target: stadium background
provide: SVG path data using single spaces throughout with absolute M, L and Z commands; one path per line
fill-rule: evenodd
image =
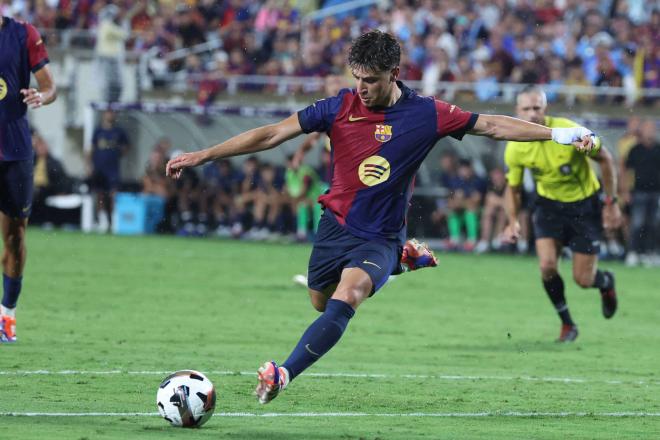
M 101 111 L 109 105 L 118 112 L 118 125 L 129 133 L 130 147 L 121 160 L 122 191 L 141 191 L 146 165 L 157 142 L 166 138 L 172 143 L 165 155 L 208 146 L 253 127 L 280 119 L 324 95 L 322 78 L 329 74 L 345 76 L 350 83 L 344 55 L 351 40 L 366 29 L 379 28 L 396 34 L 404 49 L 401 78 L 422 93 L 445 99 L 475 112 L 514 113 L 513 103 L 516 92 L 527 84 L 541 84 L 549 95 L 549 114 L 569 117 L 597 131 L 620 162 L 631 146 L 629 120 L 642 117 L 657 120 L 660 93 L 658 76 L 660 11 L 654 1 L 592 0 L 580 2 L 570 0 L 473 2 L 449 1 L 225 1 L 157 2 L 50 1 L 4 3 L 3 13 L 30 21 L 40 29 L 49 48 L 52 69 L 61 95 L 53 105 L 30 114 L 32 124 L 45 138 L 52 156 L 61 161 L 67 174 L 73 178 L 72 192 L 80 192 L 91 171 L 85 160 Z M 418 205 L 411 222 L 412 232 L 433 238 L 444 236 L 442 227 L 429 222 L 438 199 L 448 196 L 438 177 L 439 156 L 447 149 L 471 160 L 478 176 L 487 182 L 491 168 L 501 167 L 504 143 L 472 137 L 464 143 L 442 140 L 428 157 L 417 179 Z M 259 160 L 281 167 L 302 141 L 301 137 L 274 151 L 259 154 Z M 219 223 L 205 218 L 193 221 L 201 235 L 211 235 Z M 321 148 L 313 149 L 306 162 L 319 167 Z M 180 198 L 180 190 L 169 186 L 162 194 L 167 199 Z M 181 219 L 172 221 L 169 230 L 183 233 Z M 244 157 L 233 159 L 237 175 Z M 202 182 L 198 184 L 204 193 L 213 191 Z M 81 225 L 88 231 L 94 225 L 88 220 Z
M 262 407 L 254 400 L 255 369 L 264 359 L 284 359 L 298 335 L 316 315 L 303 289 L 292 284 L 291 275 L 305 271 L 310 245 L 213 239 L 215 228 L 208 226 L 207 239 L 86 233 L 98 229 L 81 211 L 91 207 L 85 155 L 104 108 L 113 107 L 132 147 L 122 159 L 122 191 L 142 191 L 146 167 L 163 136 L 172 141 L 167 154 L 210 145 L 246 129 L 281 118 L 323 96 L 324 74 L 346 74 L 342 54 L 352 38 L 373 26 L 395 33 L 404 46 L 404 82 L 473 111 L 512 114 L 514 93 L 527 83 L 539 83 L 549 93 L 550 114 L 567 116 L 597 130 L 620 163 L 639 134 L 635 120 L 659 121 L 658 48 L 660 23 L 657 2 L 632 0 L 358 1 L 126 1 L 70 0 L 0 1 L 1 14 L 26 19 L 39 28 L 47 42 L 59 96 L 54 104 L 29 113 L 30 121 L 69 176 L 53 218 L 42 218 L 28 233 L 29 253 L 18 323 L 19 343 L 0 347 L 0 437 L 20 439 L 304 438 L 631 439 L 660 438 L 658 298 L 659 275 L 652 256 L 631 269 L 613 258 L 600 266 L 616 272 L 622 307 L 614 320 L 603 320 L 597 294 L 587 293 L 570 281 L 570 261 L 560 262 L 572 314 L 579 320 L 580 336 L 573 344 L 555 344 L 559 323 L 539 281 L 538 262 L 531 256 L 439 252 L 440 267 L 402 275 L 361 308 L 342 343 L 270 405 Z M 201 430 L 182 432 L 170 428 L 155 414 L 155 390 L 163 376 L 185 367 L 205 371 L 218 388 L 218 407 L 212 420 Z M 503 144 L 469 136 L 461 144 L 443 139 L 421 169 L 411 226 L 445 246 L 444 236 L 430 220 L 437 201 L 449 196 L 438 175 L 440 156 L 451 149 L 471 161 L 482 178 L 502 161 Z M 127 29 L 126 41 L 100 49 L 96 43 L 109 36 L 108 19 Z M 258 158 L 281 167 L 302 138 Z M 324 149 L 319 144 L 306 161 L 316 166 Z M 113 65 L 99 53 L 117 63 L 121 81 L 105 73 Z M 182 191 L 165 185 L 168 198 Z M 246 158 L 236 158 L 233 165 L 240 171 Z M 616 237 L 627 246 L 625 231 Z

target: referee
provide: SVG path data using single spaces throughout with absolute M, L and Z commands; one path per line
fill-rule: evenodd
M 582 153 L 573 148 L 550 141 L 508 142 L 505 151 L 508 186 L 505 195 L 505 205 L 509 222 L 504 232 L 504 240 L 514 242 L 520 237 L 520 226 L 517 220 L 521 205 L 523 172 L 525 168 L 530 169 L 536 184 L 537 198 L 533 218 L 536 247 L 543 285 L 562 322 L 561 330 L 558 342 L 574 341 L 578 335 L 578 329 L 570 314 L 565 297 L 563 280 L 558 271 L 558 258 L 564 245 L 571 248 L 573 255 L 573 279 L 581 288 L 597 288 L 600 292 L 603 316 L 609 319 L 615 314 L 617 307 L 614 273 L 597 269 L 598 256 L 604 228 L 617 228 L 622 220 L 616 196 L 616 167 L 611 154 L 604 148 L 595 148 L 588 154 Z M 518 118 L 553 128 L 579 126 L 569 119 L 546 116 L 547 101 L 545 93 L 538 87 L 528 86 L 517 96 L 516 111 Z M 596 175 L 591 167 L 589 158 L 599 163 L 603 182 L 602 188 Z M 600 146 L 600 141 L 596 138 L 596 146 Z

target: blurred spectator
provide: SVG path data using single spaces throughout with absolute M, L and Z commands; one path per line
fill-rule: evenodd
M 439 187 L 447 192 L 447 196 L 437 198 L 435 202 L 436 206 L 434 211 L 431 214 L 431 221 L 435 228 L 438 232 L 440 237 L 444 238 L 448 236 L 447 227 L 447 218 L 449 210 L 448 201 L 451 189 L 457 185 L 457 178 L 458 158 L 452 150 L 447 150 L 441 154 L 439 161 L 439 174 L 434 180 L 439 183 Z
M 124 129 L 116 124 L 116 114 L 110 110 L 105 110 L 101 117 L 101 123 L 94 131 L 92 139 L 91 155 L 88 159 L 88 165 L 92 190 L 95 194 L 97 202 L 97 227 L 100 232 L 106 232 L 110 229 L 113 210 L 114 198 L 120 183 L 120 160 L 129 148 L 129 139 Z
M 307 165 L 294 163 L 294 156 L 290 156 L 287 161 L 287 167 L 285 177 L 286 187 L 286 191 L 291 200 L 291 205 L 296 217 L 296 236 L 298 240 L 306 240 L 308 236 L 310 217 L 310 213 L 312 213 L 312 231 L 316 233 L 321 214 L 321 206 L 317 201 L 318 198 L 326 189 L 315 170 Z
M 186 236 L 202 236 L 207 234 L 207 226 L 203 213 L 201 217 L 197 214 L 200 212 L 200 203 L 203 193 L 203 185 L 199 176 L 195 170 L 186 170 L 175 183 L 175 194 L 172 201 L 175 207 L 174 216 L 170 221 L 173 229 L 177 235 Z M 178 155 L 182 152 L 174 152 L 173 157 Z
M 640 128 L 639 143 L 632 147 L 626 161 L 626 168 L 634 173 L 634 183 L 625 196 L 630 199 L 631 203 L 630 249 L 626 258 L 626 265 L 638 265 L 640 261 L 647 264 L 654 263 L 655 254 L 658 245 L 656 237 L 658 205 L 660 201 L 660 144 L 657 138 L 655 121 L 650 119 L 643 122 Z
M 441 198 L 436 201 L 436 209 L 431 216 L 431 221 L 439 228 L 446 221 L 449 237 L 446 246 L 450 249 L 457 249 L 462 248 L 467 251 L 473 251 L 479 237 L 479 223 L 478 216 L 487 185 L 485 181 L 476 175 L 471 161 L 466 158 L 458 159 L 455 153 L 451 150 L 444 153 L 440 159 L 440 183 L 448 192 L 448 198 Z M 462 238 L 465 231 L 465 242 Z
M 504 194 L 506 187 L 506 180 L 504 172 L 501 168 L 495 168 L 490 171 L 488 185 L 481 217 L 481 230 L 480 239 L 475 249 L 476 253 L 481 253 L 491 250 L 499 250 L 501 246 L 500 235 L 506 225 L 506 215 L 504 201 Z
M 171 180 L 165 177 L 165 168 L 168 158 L 169 147 L 165 148 L 162 146 L 170 144 L 168 139 L 161 139 L 153 148 L 149 156 L 147 164 L 145 168 L 145 173 L 142 179 L 142 193 L 157 195 L 165 198 L 169 197 L 169 188 Z
M 449 187 L 450 193 L 448 205 L 449 211 L 447 221 L 449 230 L 451 247 L 455 247 L 462 243 L 463 228 L 464 224 L 466 239 L 463 244 L 463 250 L 470 252 L 475 248 L 479 235 L 479 221 L 478 217 L 483 197 L 486 191 L 486 182 L 475 173 L 471 160 L 464 158 L 459 159 L 457 175 Z
M 259 169 L 259 183 L 256 192 L 256 197 L 253 208 L 253 217 L 252 226 L 245 236 L 249 239 L 262 240 L 273 237 L 275 232 L 282 229 L 278 224 L 286 199 L 283 190 L 284 183 L 282 177 L 273 165 L 267 163 L 261 165 Z
M 71 185 L 72 181 L 66 173 L 61 162 L 52 156 L 49 152 L 48 146 L 45 140 L 39 133 L 33 132 L 32 139 L 35 154 L 34 167 L 34 189 L 32 207 L 32 212 L 30 216 L 30 223 L 38 225 L 48 223 L 55 222 L 58 217 L 57 210 L 46 205 L 46 198 L 50 196 L 68 193 L 72 190 Z
M 260 195 L 259 191 L 260 181 L 260 171 L 259 173 L 260 164 L 256 156 L 250 156 L 243 162 L 241 175 L 238 187 L 238 192 L 234 198 L 235 212 L 231 232 L 234 237 L 241 237 L 248 223 L 253 221 L 252 213 L 255 204 Z
M 110 4 L 99 10 L 99 19 L 100 23 L 98 28 L 95 51 L 100 70 L 103 78 L 102 89 L 102 98 L 108 102 L 118 102 L 121 95 L 122 89 L 122 76 L 123 72 L 125 44 L 130 35 L 130 20 L 133 14 L 139 10 L 141 2 L 137 2 L 134 7 L 126 13 L 123 22 L 119 25 L 121 10 L 115 4 Z
M 229 160 L 222 160 L 208 164 L 203 170 L 204 186 L 201 210 L 206 213 L 212 212 L 212 222 L 216 235 L 223 237 L 227 237 L 231 235 L 231 221 L 235 215 L 233 197 L 237 194 L 240 181 L 240 176 L 233 167 Z

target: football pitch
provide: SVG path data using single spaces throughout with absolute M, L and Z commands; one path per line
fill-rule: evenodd
M 621 309 L 611 321 L 603 319 L 596 290 L 583 291 L 572 282 L 569 262 L 561 263 L 569 305 L 581 332 L 577 342 L 563 346 L 552 342 L 559 334 L 559 321 L 542 289 L 534 258 L 441 254 L 439 267 L 401 275 L 359 309 L 339 344 L 269 405 L 259 405 L 253 395 L 257 366 L 270 358 L 282 362 L 316 315 L 304 290 L 290 282 L 293 274 L 305 272 L 310 246 L 166 237 L 116 237 L 31 229 L 28 235 L 29 255 L 18 318 L 18 344 L 0 346 L 0 438 L 20 440 L 165 439 L 424 439 L 629 439 L 660 438 L 660 270 L 624 267 L 617 263 L 602 263 L 616 272 Z M 162 377 L 181 368 L 203 371 L 214 382 L 218 395 L 216 413 L 204 427 L 195 431 L 172 428 L 156 414 L 155 394 Z

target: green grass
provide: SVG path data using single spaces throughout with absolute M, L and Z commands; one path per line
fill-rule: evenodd
M 660 417 L 612 417 L 609 413 L 660 413 L 660 334 L 658 330 L 659 270 L 630 269 L 609 262 L 603 265 L 615 269 L 620 290 L 620 312 L 609 322 L 601 317 L 599 297 L 594 290 L 583 291 L 570 281 L 570 263 L 562 263 L 569 304 L 582 333 L 575 344 L 554 344 L 560 325 L 541 286 L 535 259 L 498 256 L 440 255 L 440 267 L 400 276 L 360 308 L 339 345 L 310 369 L 309 373 L 362 373 L 386 375 L 382 377 L 301 376 L 273 403 L 261 407 L 251 395 L 256 379 L 240 372 L 252 372 L 266 359 L 284 360 L 306 327 L 317 315 L 308 302 L 305 291 L 291 284 L 291 275 L 305 270 L 310 247 L 157 237 L 132 238 L 30 230 L 29 257 L 19 315 L 19 344 L 0 346 L 0 413 L 155 413 L 155 391 L 165 372 L 191 368 L 207 372 L 219 393 L 217 413 L 202 430 L 173 429 L 158 417 L 120 416 L 78 417 L 46 417 L 0 416 L 0 438 L 25 440 L 255 438 L 282 439 L 353 438 L 380 439 L 450 438 L 635 439 L 660 437 Z M 365 413 L 358 417 L 235 417 L 219 413 Z M 486 417 L 438 417 L 399 415 L 412 413 L 453 414 L 490 412 Z M 34 370 L 89 372 L 84 374 L 26 375 Z M 568 413 L 564 416 L 513 417 L 514 413 Z M 577 382 L 550 381 L 550 377 L 582 379 Z

